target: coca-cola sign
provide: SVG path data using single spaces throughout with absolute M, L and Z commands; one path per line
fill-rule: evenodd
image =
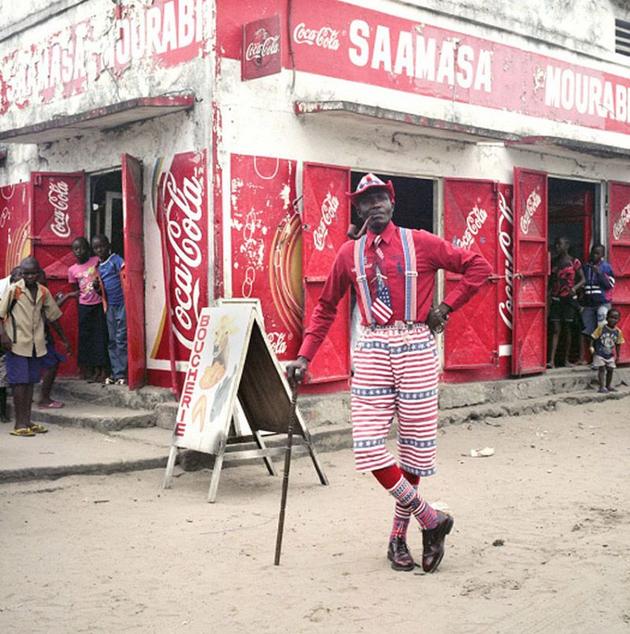
M 622 210 L 619 217 L 613 226 L 613 236 L 616 241 L 620 240 L 621 237 L 627 225 L 630 224 L 630 204 L 628 204 Z
M 531 222 L 542 201 L 542 199 L 538 191 L 534 190 L 528 195 L 523 216 L 520 219 L 520 228 L 524 236 L 528 234 Z
M 319 251 L 323 251 L 326 245 L 326 240 L 329 231 L 329 227 L 335 219 L 339 208 L 339 198 L 328 191 L 321 205 L 321 218 L 317 228 L 313 231 L 313 239 L 315 248 Z
M 207 228 L 206 164 L 204 152 L 190 152 L 174 156 L 168 168 L 159 175 L 156 207 L 156 214 L 162 240 L 166 305 L 165 309 L 169 318 L 165 323 L 170 325 L 171 333 L 175 340 L 176 361 L 187 360 L 192 345 L 199 316 L 203 307 L 207 305 L 207 275 L 208 269 Z M 166 326 L 159 335 L 156 358 L 168 358 L 170 354 L 168 342 L 170 335 Z
M 317 28 L 307 27 L 304 22 L 300 22 L 295 28 L 293 32 L 293 40 L 295 44 L 304 44 L 334 51 L 338 50 L 340 45 L 339 36 L 339 31 L 334 29 L 329 26 L 324 26 Z
M 67 182 L 63 180 L 59 180 L 55 181 L 51 179 L 48 184 L 48 200 L 53 210 L 53 215 L 50 224 L 50 229 L 54 235 L 60 238 L 68 238 L 71 232 L 69 218 L 69 186 Z
M 241 57 L 242 80 L 248 80 L 280 72 L 281 68 L 281 42 L 280 19 L 278 15 L 248 23 L 243 26 L 243 39 Z

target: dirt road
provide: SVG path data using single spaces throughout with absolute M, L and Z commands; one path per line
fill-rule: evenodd
M 332 486 L 320 487 L 306 459 L 294 462 L 282 566 L 272 564 L 281 480 L 267 476 L 262 466 L 225 470 L 215 506 L 205 503 L 209 472 L 187 473 L 176 479 L 172 491 L 160 491 L 162 471 L 6 485 L 0 488 L 0 631 L 9 633 L 130 632 L 407 632 L 457 633 L 630 633 L 630 398 L 582 407 L 565 406 L 553 413 L 446 428 L 439 435 L 439 475 L 425 481 L 421 488 L 428 499 L 448 505 L 456 520 L 442 566 L 436 575 L 392 572 L 384 557 L 393 504 L 369 476 L 354 473 L 350 451 L 323 455 Z M 470 448 L 494 447 L 496 454 L 488 458 L 468 458 Z M 421 536 L 414 528 L 409 542 L 419 555 Z

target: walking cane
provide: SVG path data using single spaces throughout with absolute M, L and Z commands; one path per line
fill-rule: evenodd
M 292 393 L 290 414 L 287 431 L 287 443 L 285 457 L 280 510 L 279 514 L 277 532 L 275 556 L 274 565 L 278 566 L 280 562 L 284 525 L 286 505 L 288 491 L 289 475 L 290 470 L 294 423 L 296 418 L 297 392 L 297 381 L 293 378 L 290 382 Z

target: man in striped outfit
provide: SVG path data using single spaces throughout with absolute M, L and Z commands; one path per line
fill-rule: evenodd
M 398 228 L 391 221 L 395 196 L 391 181 L 386 183 L 369 173 L 361 180 L 355 192 L 348 194 L 361 219 L 366 222 L 367 232 L 360 240 L 347 242 L 340 248 L 308 327 L 297 359 L 287 365 L 289 379 L 302 380 L 312 359 L 334 320 L 338 303 L 351 285 L 355 287 L 362 317 L 363 332 L 355 347 L 351 410 L 355 461 L 358 471 L 371 471 L 379 482 L 396 500 L 394 519 L 387 555 L 394 570 L 412 570 L 415 565 L 406 543 L 407 528 L 412 515 L 423 531 L 422 567 L 427 572 L 435 572 L 443 557 L 445 537 L 452 529 L 453 517 L 434 509 L 419 495 L 417 489 L 420 478 L 435 473 L 438 390 L 438 360 L 433 332 L 443 328 L 450 312 L 460 307 L 485 283 L 492 269 L 482 256 L 459 248 L 428 232 Z M 440 268 L 463 275 L 462 279 L 437 308 L 432 308 L 435 274 Z M 388 450 L 385 443 L 394 416 L 398 417 L 398 460 Z

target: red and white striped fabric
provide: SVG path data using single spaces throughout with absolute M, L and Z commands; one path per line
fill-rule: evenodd
M 359 471 L 372 471 L 398 463 L 404 471 L 424 477 L 435 473 L 436 437 L 438 410 L 438 360 L 434 337 L 425 324 L 417 323 L 410 327 L 406 325 L 366 328 L 356 345 L 353 358 L 355 369 L 352 385 L 351 413 L 353 430 L 353 445 L 356 467 Z M 394 416 L 398 417 L 398 460 L 387 450 L 386 441 Z

